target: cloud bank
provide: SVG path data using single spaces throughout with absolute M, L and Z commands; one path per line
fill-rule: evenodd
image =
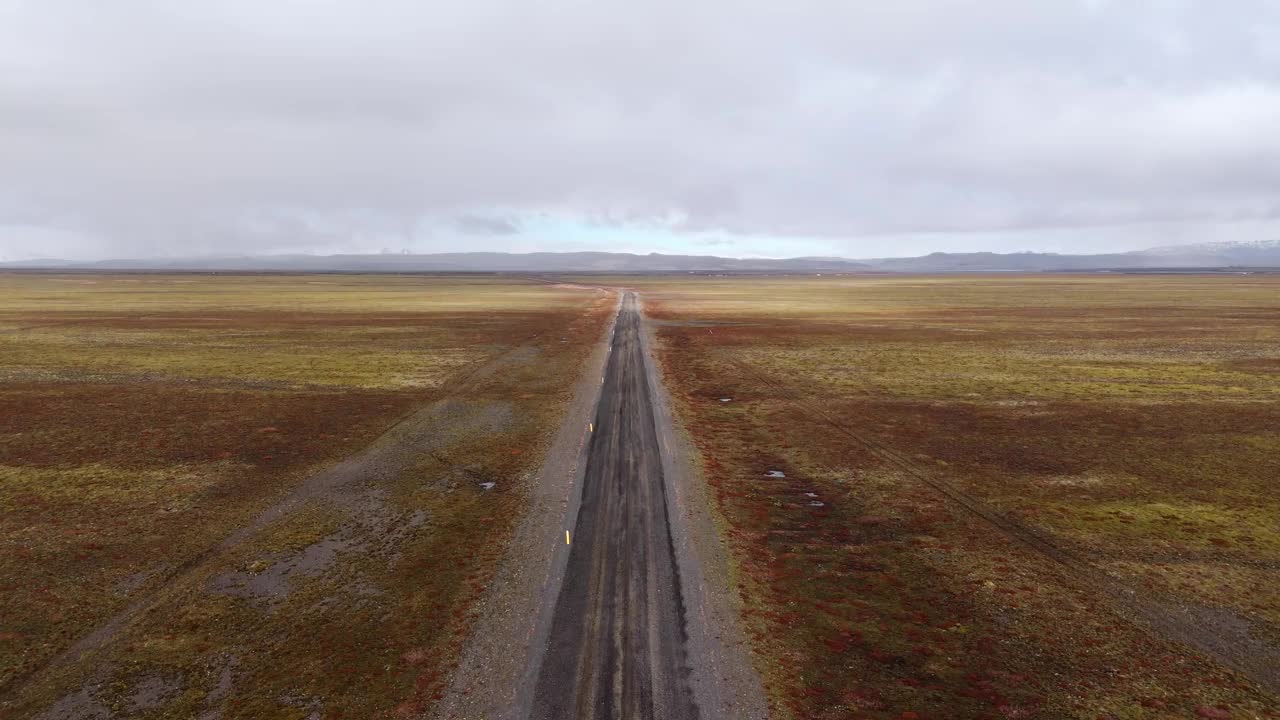
M 659 249 L 705 246 L 781 256 L 815 249 L 853 256 L 891 254 L 899 248 L 1090 250 L 1280 234 L 1280 5 L 1266 0 L 1239 0 L 1229 10 L 1197 1 L 900 0 L 890 3 L 838 0 L 653 2 L 472 0 L 466 3 L 226 0 L 219 2 L 0 0 L 0 256 L 105 256 L 310 250 L 627 249 L 661 237 Z

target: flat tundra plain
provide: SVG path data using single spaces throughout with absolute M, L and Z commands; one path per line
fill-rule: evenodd
M 1155 276 L 542 277 L 9 274 L 0 284 L 0 718 L 553 718 L 1280 718 L 1280 278 L 1273 275 Z

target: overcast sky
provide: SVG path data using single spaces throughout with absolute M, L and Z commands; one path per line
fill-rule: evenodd
M 467 0 L 463 2 L 348 0 L 0 0 L 0 258 L 283 252 L 603 249 L 773 256 L 821 254 L 866 257 L 958 250 L 1095 252 L 1204 241 L 1280 238 L 1280 7 L 1274 0 L 1186 1 L 886 0 Z

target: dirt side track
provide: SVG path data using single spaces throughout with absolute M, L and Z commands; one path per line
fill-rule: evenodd
M 338 504 L 348 503 L 352 498 L 376 491 L 380 484 L 398 475 L 423 457 L 430 456 L 446 467 L 454 464 L 437 451 L 460 436 L 494 431 L 491 406 L 466 401 L 474 387 L 522 362 L 533 351 L 536 334 L 519 340 L 509 349 L 459 373 L 441 388 L 436 399 L 403 416 L 366 449 L 309 477 L 256 514 L 248 523 L 186 562 L 167 571 L 163 582 L 155 590 L 141 595 L 79 639 L 44 666 L 18 679 L 8 690 L 20 691 L 26 684 L 79 665 L 89 667 L 98 663 L 97 653 L 132 626 L 142 622 L 183 588 L 205 585 L 208 571 L 255 539 L 264 529 L 320 500 Z M 54 705 L 42 717 L 60 717 L 63 705 Z

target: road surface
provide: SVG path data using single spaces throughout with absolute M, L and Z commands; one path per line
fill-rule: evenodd
M 688 720 L 699 717 L 689 683 L 684 612 L 672 538 L 652 398 L 641 349 L 641 320 L 635 296 L 629 293 L 623 298 L 590 441 L 580 509 L 572 534 L 568 562 L 534 689 L 530 720 L 613 719 Z

